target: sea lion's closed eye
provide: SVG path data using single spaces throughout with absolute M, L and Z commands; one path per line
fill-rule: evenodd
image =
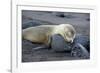
M 72 37 L 72 33 L 70 31 L 65 34 L 69 37 Z

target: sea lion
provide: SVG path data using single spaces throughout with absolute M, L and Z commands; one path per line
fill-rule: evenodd
M 48 46 L 50 45 L 51 41 L 51 37 L 56 34 L 61 35 L 64 39 L 66 42 L 73 42 L 74 38 L 75 38 L 76 32 L 74 28 L 71 24 L 62 24 L 58 25 L 41 25 L 27 28 L 22 30 L 22 37 L 25 39 L 30 41 L 34 43 L 39 43 L 44 44 Z

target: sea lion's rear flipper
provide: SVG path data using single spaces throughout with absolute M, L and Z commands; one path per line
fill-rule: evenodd
M 40 46 L 33 48 L 32 49 L 36 51 L 37 50 L 49 48 L 49 46 L 45 45 L 40 45 Z

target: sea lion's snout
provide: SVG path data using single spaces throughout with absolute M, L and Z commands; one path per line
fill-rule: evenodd
M 67 35 L 66 34 L 66 39 L 65 37 L 66 42 L 73 43 L 75 37 L 75 33 L 73 34 L 69 35 L 71 36 Z
M 67 41 L 67 42 L 72 43 L 73 43 L 73 40 L 75 39 L 70 39 L 68 40 Z
M 71 43 L 73 43 L 73 39 L 72 38 Z

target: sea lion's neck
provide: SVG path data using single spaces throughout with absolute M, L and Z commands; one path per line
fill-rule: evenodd
M 58 26 L 60 25 L 54 27 L 56 28 L 53 28 L 52 35 L 56 34 L 60 34 L 61 36 L 61 29 L 63 29 Z

